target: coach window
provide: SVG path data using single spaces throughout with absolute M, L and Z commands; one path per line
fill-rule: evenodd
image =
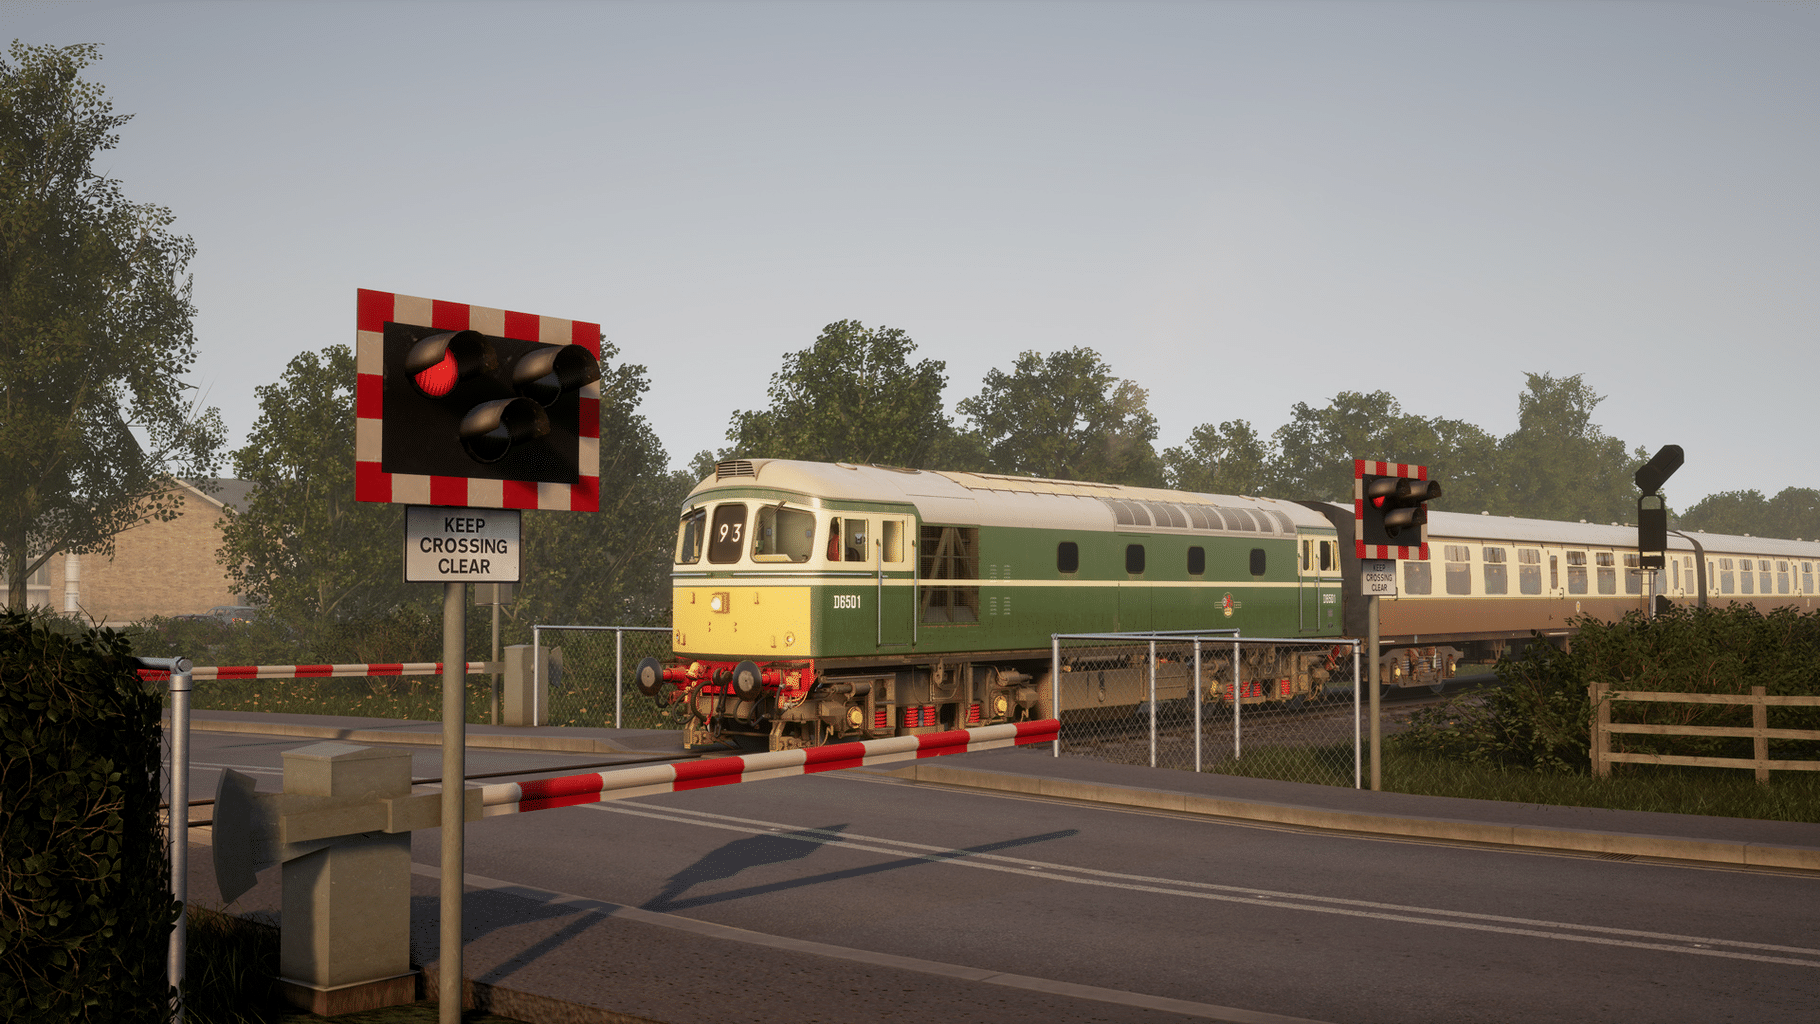
M 1776 565 L 1777 571 L 1777 594 L 1789 594 L 1791 589 L 1790 582 L 1789 563 L 1785 561 L 1777 561 Z
M 1432 581 L 1429 561 L 1404 561 L 1404 590 L 1411 595 L 1427 595 L 1432 593 Z
M 1519 576 L 1519 592 L 1523 594 L 1536 595 L 1542 593 L 1541 576 L 1541 553 L 1539 549 L 1527 548 L 1518 548 Z
M 1126 571 L 1132 575 L 1141 575 L 1145 570 L 1145 547 L 1140 544 L 1131 544 L 1126 547 L 1125 560 Z
M 697 564 L 701 560 L 707 528 L 707 513 L 705 508 L 696 508 L 683 516 L 680 524 L 676 557 L 676 564 Z
M 1446 569 L 1446 592 L 1450 595 L 1462 596 L 1472 594 L 1471 581 L 1470 548 L 1465 545 L 1444 545 Z
M 1771 575 L 1770 570 L 1771 564 L 1768 559 L 1760 559 L 1757 563 L 1760 574 L 1760 593 L 1771 594 Z
M 1718 562 L 1718 569 L 1719 591 L 1724 594 L 1732 594 L 1736 587 L 1733 560 L 1729 558 L 1720 558 Z M 1709 576 L 1712 568 L 1709 565 Z
M 1643 573 L 1640 566 L 1640 556 L 1636 553 L 1626 553 L 1623 559 L 1625 568 L 1624 577 L 1624 593 L 1635 595 L 1642 593 L 1642 587 Z
M 1813 563 L 1807 562 L 1801 562 L 1802 584 L 1802 593 L 1814 594 Z
M 1740 594 L 1754 594 L 1755 588 L 1754 559 L 1745 558 L 1739 560 L 1738 572 Z
M 1608 595 L 1617 593 L 1616 578 L 1615 557 L 1613 552 L 1595 552 L 1595 557 L 1597 564 L 1597 587 L 1598 593 Z
M 1191 546 L 1187 553 L 1187 568 L 1189 576 L 1202 576 L 1205 572 L 1205 549 L 1200 546 Z
M 1506 549 L 1501 547 L 1484 547 L 1482 551 L 1484 592 L 1488 595 L 1504 595 L 1508 593 L 1508 581 L 1506 559 Z
M 1253 547 L 1250 551 L 1250 571 L 1253 576 L 1261 577 L 1266 574 L 1267 562 L 1265 549 Z
M 1570 594 L 1588 594 L 1588 572 L 1586 551 L 1566 551 L 1567 571 L 1567 589 Z
M 708 558 L 711 563 L 725 564 L 739 561 L 745 547 L 746 505 L 739 503 L 719 505 L 714 511 L 708 547 Z
M 1079 551 L 1077 542 L 1066 541 L 1058 543 L 1057 552 L 1057 568 L 1059 574 L 1072 574 L 1079 571 Z

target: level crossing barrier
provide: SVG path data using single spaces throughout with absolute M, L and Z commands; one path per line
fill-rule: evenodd
M 1053 635 L 1050 675 L 1039 713 L 1061 720 L 1055 753 L 1149 766 L 1361 787 L 1363 758 L 1359 644 L 1355 640 L 1243 637 L 1235 630 L 1225 631 L 1065 634 Z

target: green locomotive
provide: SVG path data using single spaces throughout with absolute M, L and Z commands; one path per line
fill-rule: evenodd
M 1291 502 L 1080 482 L 753 458 L 724 462 L 689 495 L 682 512 L 673 567 L 673 664 L 641 663 L 640 690 L 688 718 L 688 744 L 699 747 L 740 735 L 763 739 L 773 750 L 1074 713 L 1126 713 L 1147 696 L 1148 666 L 1108 661 L 1071 673 L 1087 663 L 1078 653 L 1064 669 L 1060 709 L 1050 707 L 1052 634 L 1239 629 L 1246 635 L 1315 640 L 1340 636 L 1341 560 L 1335 526 L 1320 512 Z M 1235 696 L 1230 665 L 1206 661 L 1199 684 L 1210 700 L 1297 700 L 1320 692 L 1334 673 L 1331 657 L 1250 652 Z M 1158 700 L 1189 696 L 1190 672 L 1179 663 L 1159 673 Z

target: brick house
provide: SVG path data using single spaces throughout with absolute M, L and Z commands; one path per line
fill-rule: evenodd
M 183 499 L 179 515 L 169 522 L 149 521 L 116 535 L 114 556 L 57 554 L 28 580 L 28 603 L 102 625 L 121 626 L 155 616 L 205 614 L 218 607 L 239 606 L 244 603 L 233 591 L 216 555 L 222 543 L 221 521 L 224 508 L 239 508 L 250 491 L 250 485 L 238 480 L 215 480 L 216 494 L 206 494 L 184 481 L 172 479 L 172 488 Z

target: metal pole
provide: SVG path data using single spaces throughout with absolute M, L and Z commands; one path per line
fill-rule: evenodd
M 1353 663 L 1355 744 L 1354 750 L 1355 772 L 1355 789 L 1362 788 L 1361 738 L 1360 673 L 1360 651 L 1358 643 L 1355 639 L 1352 643 L 1352 659 Z
M 532 705 L 531 726 L 537 726 L 542 724 L 540 714 L 540 700 L 542 688 L 541 677 L 542 660 L 541 655 L 541 626 L 533 625 L 533 654 Z
M 1381 760 L 1380 755 L 1381 733 L 1379 681 L 1379 596 L 1367 596 L 1368 632 L 1368 652 L 1370 688 L 1369 705 L 1370 733 L 1370 787 L 1374 792 L 1381 789 Z
M 623 728 L 623 643 L 624 629 L 615 629 L 616 644 L 615 709 L 613 721 L 613 728 Z
M 1242 689 L 1240 665 L 1240 642 L 1235 639 L 1233 646 L 1232 668 L 1233 730 L 1233 756 L 1236 761 L 1241 757 L 1240 724 L 1240 708 L 1242 700 Z
M 491 660 L 497 665 L 501 660 L 500 637 L 500 606 L 497 602 L 497 594 L 495 594 L 496 600 L 492 607 L 492 633 Z M 499 691 L 500 676 L 497 671 L 491 674 L 491 724 L 496 726 L 500 724 Z
M 1156 685 L 1156 644 L 1153 639 L 1148 645 L 1149 661 L 1149 677 L 1148 688 L 1150 747 L 1150 766 L 1154 769 L 1157 765 L 1157 708 Z
M 1056 738 L 1052 743 L 1053 757 L 1060 758 L 1060 729 L 1061 711 L 1059 697 L 1060 666 L 1059 661 L 1059 635 L 1052 635 L 1052 669 L 1051 674 L 1052 696 L 1052 713 L 1058 722 L 1058 727 Z
M 1194 641 L 1193 676 L 1194 746 L 1195 770 L 1199 774 L 1202 770 L 1202 694 L 1201 687 L 1202 675 L 1201 640 L 1197 637 Z
M 183 990 L 186 980 L 187 933 L 189 763 L 189 740 L 192 664 L 188 659 L 178 658 L 170 662 L 170 690 L 172 706 L 171 773 L 170 798 L 172 897 L 183 906 L 169 937 L 168 966 L 169 983 L 174 991 L 173 1024 L 183 1024 L 185 1017 Z
M 463 798 L 465 770 L 465 583 L 446 582 L 444 600 L 442 781 L 441 806 L 441 880 L 439 1004 L 439 1024 L 460 1024 L 462 1009 L 462 906 L 464 871 L 464 839 Z

